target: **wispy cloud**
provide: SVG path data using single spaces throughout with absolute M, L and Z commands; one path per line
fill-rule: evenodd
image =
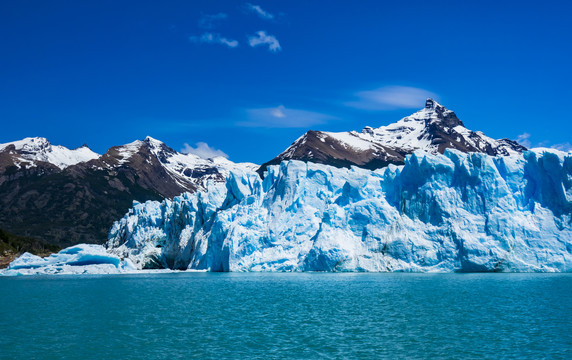
M 220 34 L 207 32 L 202 34 L 201 36 L 193 36 L 195 35 L 189 37 L 189 41 L 196 43 L 221 44 L 227 46 L 231 48 L 236 48 L 239 44 L 238 40 L 229 39 L 221 36 Z
M 228 155 L 222 151 L 209 146 L 206 142 L 197 142 L 195 147 L 191 146 L 186 142 L 181 150 L 182 153 L 189 154 L 193 154 L 205 159 L 208 159 L 216 157 L 221 157 L 228 158 Z
M 423 106 L 427 98 L 436 98 L 437 95 L 427 90 L 419 88 L 403 86 L 385 86 L 377 89 L 357 92 L 355 95 L 356 99 L 345 103 L 345 105 L 359 109 L 370 110 L 390 110 L 399 109 L 418 108 Z
M 566 152 L 572 151 L 572 144 L 569 142 L 559 143 L 550 145 L 551 142 L 547 140 L 539 142 L 532 142 L 530 133 L 524 133 L 517 136 L 516 141 L 522 145 L 528 148 L 536 148 L 541 147 L 545 148 L 547 147 Z
M 551 147 L 558 150 L 566 152 L 568 152 L 572 151 L 572 144 L 569 142 L 564 142 L 566 143 L 561 143 L 552 145 Z
M 254 13 L 258 15 L 261 18 L 268 20 L 272 20 L 275 16 L 271 13 L 262 9 L 259 5 L 255 5 L 247 2 L 246 6 L 249 11 Z
M 228 18 L 228 15 L 225 13 L 219 13 L 215 14 L 203 14 L 199 20 L 197 25 L 201 28 L 206 29 L 212 29 L 218 26 L 219 22 Z
M 252 47 L 256 47 L 262 45 L 268 45 L 268 51 L 274 52 L 281 51 L 281 47 L 278 41 L 275 36 L 267 34 L 265 31 L 259 31 L 253 36 L 249 36 L 249 45 Z
M 525 133 L 518 135 L 516 141 L 527 148 L 531 148 L 532 146 L 530 139 L 530 134 L 525 132 Z
M 304 128 L 325 123 L 329 120 L 335 119 L 332 116 L 316 112 L 298 109 L 291 109 L 281 105 L 280 106 L 271 108 L 263 108 L 247 109 L 247 120 L 235 123 L 236 125 L 246 127 L 286 128 Z
M 572 150 L 572 144 L 569 142 L 564 142 L 566 143 L 561 143 L 552 145 L 551 147 L 555 149 L 567 152 L 571 152 Z

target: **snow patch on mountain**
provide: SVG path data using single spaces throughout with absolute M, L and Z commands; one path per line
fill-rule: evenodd
M 466 128 L 453 111 L 447 109 L 432 99 L 427 99 L 424 108 L 411 115 L 391 124 L 377 128 L 365 127 L 362 131 L 338 132 L 308 131 L 274 159 L 262 165 L 260 173 L 269 165 L 277 164 L 284 160 L 302 160 L 337 166 L 344 166 L 355 165 L 370 169 L 384 167 L 388 164 L 394 164 L 399 165 L 404 163 L 404 156 L 419 150 L 434 154 L 442 153 L 447 149 L 455 149 L 465 152 L 479 152 L 494 156 L 499 155 L 507 156 L 521 153 L 527 149 L 516 142 L 506 139 L 495 140 L 478 131 L 472 131 Z
M 342 132 L 338 133 L 332 132 L 321 132 L 327 136 L 321 139 L 325 139 L 328 137 L 334 139 L 345 146 L 343 147 L 354 149 L 360 151 L 364 151 L 370 149 L 372 149 L 373 145 L 371 141 L 367 139 L 362 139 L 357 132 L 353 131 L 354 132 Z
M 432 99 L 428 99 L 425 108 L 392 124 L 374 129 L 367 127 L 358 135 L 363 139 L 372 142 L 403 150 L 409 153 L 420 150 L 435 154 L 440 153 L 439 144 L 435 142 L 431 132 L 427 130 L 431 125 L 435 124 L 458 142 L 465 142 L 474 148 L 486 153 L 487 146 L 498 151 L 502 155 L 515 155 L 521 153 L 503 142 L 491 138 L 478 131 L 472 131 L 466 128 L 453 111 L 447 109 Z M 448 147 L 454 147 L 454 143 L 450 143 Z
M 38 161 L 51 163 L 61 169 L 67 168 L 66 167 L 98 158 L 100 155 L 94 152 L 86 146 L 71 150 L 61 145 L 53 146 L 47 139 L 39 137 L 28 137 L 17 141 L 0 144 L 0 152 L 8 150 L 10 146 L 13 146 L 12 150 L 22 161 L 26 162 L 27 166 L 36 166 L 33 162 Z
M 144 141 L 149 145 L 151 153 L 158 158 L 168 172 L 176 178 L 183 180 L 187 180 L 190 178 L 200 177 L 200 185 L 204 187 L 208 180 L 217 180 L 217 178 L 209 177 L 208 172 L 216 168 L 216 173 L 221 175 L 223 181 L 232 170 L 247 171 L 258 168 L 258 165 L 251 163 L 235 163 L 221 156 L 207 159 L 202 158 L 194 154 L 185 154 L 172 150 L 160 141 L 152 138 L 148 136 Z

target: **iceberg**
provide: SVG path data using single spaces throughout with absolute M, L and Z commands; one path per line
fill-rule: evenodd
M 122 259 L 129 259 L 137 269 L 165 268 L 216 271 L 356 271 L 461 272 L 502 271 L 513 272 L 568 272 L 572 270 L 572 155 L 551 149 L 537 149 L 518 155 L 493 157 L 485 154 L 448 150 L 441 156 L 417 151 L 406 158 L 405 164 L 372 171 L 356 167 L 348 169 L 291 160 L 269 167 L 263 180 L 254 172 L 236 170 L 232 172 L 224 185 L 210 183 L 206 192 L 186 193 L 171 200 L 137 203 L 110 231 L 107 247 L 109 253 Z
M 77 245 L 43 259 L 30 254 L 24 254 L 3 271 L 3 275 L 71 273 L 117 273 L 156 269 L 211 271 L 262 271 L 481 272 L 572 272 L 572 154 L 550 149 L 536 149 L 517 155 L 495 157 L 480 153 L 466 153 L 447 149 L 443 155 L 416 152 L 408 156 L 402 166 L 391 166 L 373 171 L 355 167 L 349 169 L 292 160 L 268 167 L 264 180 L 248 168 L 232 170 L 225 184 L 210 182 L 205 192 L 185 193 L 170 200 L 135 203 L 130 211 L 112 226 L 105 246 Z
M 120 273 L 138 270 L 129 259 L 121 260 L 116 256 L 106 251 L 104 247 L 100 245 L 81 244 L 64 249 L 58 253 L 43 258 L 29 253 L 25 253 L 10 263 L 9 267 L 1 272 L 2 275 L 21 275 L 76 274 L 101 274 Z

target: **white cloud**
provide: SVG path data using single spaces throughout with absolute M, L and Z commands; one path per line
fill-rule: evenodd
M 547 140 L 533 143 L 530 138 L 532 138 L 530 134 L 525 132 L 525 133 L 518 135 L 516 141 L 522 145 L 528 148 L 547 147 L 566 152 L 572 151 L 572 144 L 569 142 L 559 143 L 550 145 L 551 142 Z
M 249 36 L 249 45 L 252 47 L 263 45 L 268 45 L 269 51 L 274 52 L 280 51 L 281 47 L 278 41 L 275 36 L 269 35 L 264 31 L 259 31 L 253 36 Z
M 190 146 L 188 143 L 185 143 L 183 149 L 181 149 L 181 152 L 187 154 L 193 154 L 205 159 L 208 159 L 216 157 L 221 157 L 228 158 L 228 155 L 222 151 L 211 147 L 205 142 L 197 142 L 195 147 Z
M 272 109 L 271 110 L 271 115 L 277 118 L 285 118 L 286 116 L 285 112 L 285 107 L 282 105 L 281 105 L 276 108 Z
M 423 107 L 427 98 L 437 98 L 437 95 L 427 90 L 419 88 L 403 86 L 385 86 L 377 89 L 366 91 L 361 91 L 355 94 L 358 99 L 344 103 L 348 106 L 360 109 L 369 110 L 391 110 L 405 108 L 405 109 L 414 108 L 419 108 Z
M 218 37 L 218 42 L 229 47 L 234 48 L 238 46 L 239 44 L 237 40 L 233 40 L 221 37 L 219 39 Z
M 225 13 L 219 13 L 215 14 L 207 15 L 209 14 L 203 14 L 201 18 L 199 19 L 198 24 L 199 27 L 205 29 L 212 29 L 216 27 L 220 21 L 224 20 L 229 16 Z
M 231 48 L 236 48 L 239 44 L 238 40 L 228 39 L 223 37 L 219 34 L 215 33 L 207 33 L 202 34 L 201 36 L 190 36 L 189 41 L 196 43 L 222 44 Z
M 235 125 L 247 127 L 285 128 L 305 128 L 316 125 L 325 123 L 329 120 L 334 119 L 334 117 L 321 113 L 298 109 L 289 109 L 282 105 L 272 108 L 263 108 L 247 109 L 247 120 L 239 122 Z
M 572 151 L 572 144 L 568 142 L 564 143 L 561 143 L 552 145 L 551 148 L 553 148 L 561 151 L 568 152 Z
M 525 132 L 525 133 L 518 135 L 516 141 L 522 145 L 528 148 L 531 148 L 532 146 L 530 139 L 530 134 Z
M 256 5 L 249 3 L 246 4 L 248 10 L 255 13 L 256 14 L 260 17 L 267 20 L 271 20 L 275 18 L 273 14 L 262 9 L 259 5 Z

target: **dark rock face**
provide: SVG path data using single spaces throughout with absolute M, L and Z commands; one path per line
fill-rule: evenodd
M 113 183 L 117 186 L 122 187 L 115 179 L 119 180 L 124 177 L 128 183 L 121 182 L 125 189 L 130 189 L 130 184 L 135 184 L 143 189 L 151 189 L 162 197 L 172 198 L 186 191 L 195 192 L 198 186 L 189 180 L 182 177 L 174 179 L 163 164 L 167 162 L 168 156 L 176 153 L 174 150 L 161 143 L 156 148 L 145 139 L 139 148 L 126 159 L 123 158 L 124 154 L 124 150 L 122 146 L 111 147 L 101 158 L 86 163 L 85 167 L 93 169 L 110 169 L 109 174 L 104 175 L 109 179 L 110 186 L 114 188 Z
M 379 144 L 372 144 L 371 148 L 361 151 L 357 151 L 324 132 L 310 130 L 300 138 L 293 143 L 288 149 L 277 157 L 263 164 L 257 171 L 262 176 L 268 165 L 276 165 L 283 161 L 292 159 L 329 165 L 340 167 L 349 167 L 354 165 L 369 169 L 381 168 L 391 164 L 403 163 L 405 153 Z
M 161 200 L 165 197 L 172 197 L 186 190 L 193 191 L 194 187 L 183 188 L 169 179 L 159 165 L 140 161 L 141 156 L 137 156 L 133 161 L 112 168 L 100 167 L 100 159 L 71 166 L 61 171 L 47 172 L 39 176 L 25 172 L 17 177 L 4 177 L 0 190 L 0 226 L 18 235 L 40 238 L 62 247 L 82 242 L 91 243 L 104 243 L 108 230 L 112 223 L 123 215 L 132 206 L 132 201 Z M 110 157 L 109 151 L 105 156 Z
M 455 127 L 460 126 L 464 128 L 464 124 L 458 118 L 454 112 L 446 109 L 431 99 L 427 99 L 425 109 L 434 111 L 437 119 L 426 120 L 426 132 L 432 144 L 437 145 L 437 153 L 442 153 L 448 148 L 456 149 L 465 152 L 476 152 L 485 153 L 492 156 L 502 155 L 507 157 L 512 152 L 520 153 L 528 149 L 514 141 L 503 139 L 491 141 L 478 132 L 475 132 L 465 129 L 469 135 L 458 132 Z
M 292 159 L 320 163 L 340 167 L 348 167 L 353 165 L 370 169 L 382 168 L 389 164 L 402 165 L 406 155 L 410 154 L 417 150 L 422 150 L 434 153 L 443 153 L 448 148 L 468 152 L 479 152 L 494 156 L 501 155 L 506 156 L 512 154 L 521 153 L 527 149 L 514 141 L 506 139 L 495 140 L 487 137 L 483 134 L 466 129 L 463 123 L 454 112 L 447 109 L 432 99 L 427 99 L 424 109 L 393 124 L 379 128 L 366 127 L 360 132 L 331 133 L 318 131 L 309 131 L 293 143 L 290 147 L 273 159 L 265 163 L 257 171 L 262 176 L 268 165 L 278 164 L 282 161 Z

